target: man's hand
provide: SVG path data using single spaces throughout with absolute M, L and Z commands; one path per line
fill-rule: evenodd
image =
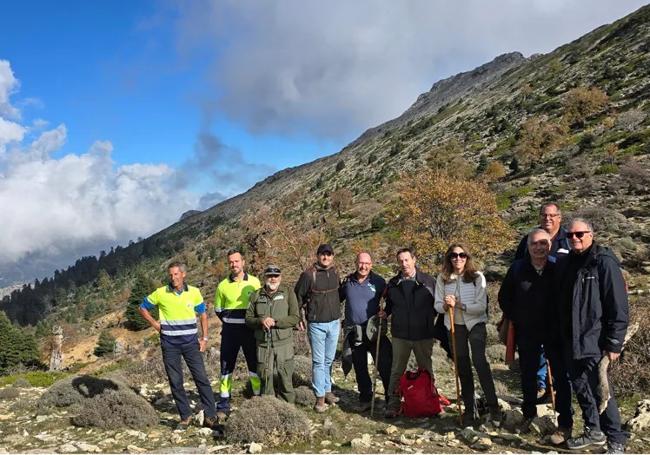
M 300 320 L 297 327 L 299 331 L 303 332 L 306 331 L 306 324 L 304 320 Z
M 381 319 L 387 319 L 387 315 L 385 311 L 382 309 L 380 309 L 377 314 L 377 316 Z
M 152 325 L 155 330 L 159 333 L 161 332 L 161 324 L 157 321 L 153 321 L 156 322 Z
M 266 317 L 266 318 L 262 320 L 262 325 L 265 330 L 269 330 L 271 328 L 275 326 L 275 321 L 274 319 L 270 317 Z
M 200 352 L 205 352 L 207 347 L 207 340 L 205 340 L 202 338 L 200 338 L 199 341 L 199 348 Z
M 610 362 L 614 362 L 615 361 L 620 357 L 620 353 L 616 353 L 607 351 L 605 351 L 605 355 L 609 358 Z
M 456 299 L 454 295 L 446 295 L 444 299 L 444 304 L 443 309 L 447 312 L 450 308 L 454 308 L 456 303 Z

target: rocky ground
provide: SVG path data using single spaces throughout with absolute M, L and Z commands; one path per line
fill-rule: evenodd
M 489 351 L 504 418 L 499 425 L 486 421 L 478 427 L 459 428 L 454 401 L 455 391 L 451 366 L 440 349 L 434 351 L 434 366 L 440 391 L 452 400 L 452 404 L 440 417 L 415 419 L 403 418 L 388 420 L 383 418 L 383 397 L 379 396 L 374 418 L 370 418 L 369 412 L 360 413 L 355 410 L 357 404 L 356 387 L 353 372 L 345 379 L 339 367 L 335 369 L 336 392 L 341 398 L 341 402 L 323 414 L 317 414 L 306 406 L 297 406 L 309 421 L 309 428 L 296 429 L 296 438 L 289 443 L 270 437 L 257 441 L 242 443 L 231 443 L 217 437 L 211 430 L 201 428 L 202 414 L 196 416 L 196 425 L 185 431 L 174 430 L 177 417 L 168 386 L 163 382 L 152 384 L 141 383 L 135 390 L 155 408 L 160 422 L 148 428 L 111 430 L 76 426 L 72 423 L 73 411 L 63 408 L 44 410 L 39 404 L 39 399 L 48 389 L 31 387 L 23 382 L 0 389 L 0 452 L 47 453 L 142 453 L 146 452 L 167 453 L 303 452 L 308 453 L 462 453 L 476 452 L 497 453 L 555 453 L 563 451 L 545 445 L 545 437 L 553 427 L 553 412 L 550 405 L 539 405 L 539 417 L 535 420 L 530 434 L 520 434 L 514 429 L 522 419 L 517 396 L 518 375 L 499 360 L 500 350 L 492 347 Z M 637 420 L 628 451 L 637 453 L 650 452 L 650 439 L 647 428 L 650 419 L 646 415 Z M 634 416 L 636 405 L 624 399 L 623 414 L 625 422 Z M 234 398 L 235 414 L 245 401 L 244 390 L 240 387 Z M 650 400 L 646 400 L 645 409 L 650 412 Z M 265 416 L 251 416 L 255 421 Z M 185 384 L 190 391 L 194 385 Z M 196 405 L 196 394 L 191 395 Z M 580 421 L 574 431 L 579 431 Z

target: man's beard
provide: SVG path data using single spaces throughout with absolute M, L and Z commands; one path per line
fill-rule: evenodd
M 270 291 L 276 291 L 279 287 L 280 283 L 274 283 L 268 282 L 267 281 L 266 286 Z

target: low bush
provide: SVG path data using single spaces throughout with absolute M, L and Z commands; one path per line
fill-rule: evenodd
M 619 172 L 619 167 L 615 164 L 609 163 L 605 163 L 607 164 L 603 164 L 596 169 L 595 172 L 596 175 L 613 174 L 615 174 Z
M 119 382 L 107 379 L 90 376 L 76 376 L 61 380 L 53 384 L 39 399 L 39 408 L 57 408 L 86 405 L 87 400 L 103 393 L 108 390 L 126 390 L 131 391 L 127 386 Z
M 227 423 L 226 432 L 227 442 L 236 443 L 264 442 L 268 444 L 279 444 L 304 441 L 306 436 L 309 437 L 309 433 L 305 431 L 310 425 L 309 420 L 304 413 L 293 405 L 271 396 L 260 396 L 244 401 L 239 408 L 232 413 Z
M 294 367 L 293 378 L 292 378 L 294 386 L 298 386 L 303 385 L 309 386 L 311 384 L 312 366 L 311 359 L 306 356 L 296 355 L 294 358 Z
M 302 385 L 294 388 L 295 396 L 295 404 L 311 408 L 315 403 L 316 398 L 313 390 L 310 386 Z
M 72 420 L 75 425 L 85 427 L 93 426 L 103 429 L 139 428 L 143 428 L 156 425 L 159 421 L 158 415 L 152 406 L 143 398 L 128 389 L 120 388 L 116 390 L 109 389 L 87 400 L 83 407 Z
M 18 389 L 13 387 L 5 387 L 0 389 L 0 400 L 12 400 L 16 398 L 20 395 L 20 393 Z
M 631 315 L 630 319 L 632 323 L 639 323 L 638 331 L 627 341 L 621 361 L 615 362 L 611 365 L 610 375 L 616 391 L 623 395 L 631 395 L 638 393 L 645 395 L 650 388 L 650 301 L 634 297 L 630 303 Z

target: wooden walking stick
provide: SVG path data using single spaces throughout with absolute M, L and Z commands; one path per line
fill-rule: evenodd
M 548 359 L 546 357 L 547 375 L 548 379 L 552 405 L 554 416 L 555 418 L 556 414 L 556 401 L 554 388 L 553 381 L 552 371 L 550 363 Z
M 448 311 L 449 311 L 450 324 L 451 328 L 450 329 L 452 341 L 452 350 L 454 366 L 454 370 L 456 387 L 457 404 L 459 415 L 459 423 L 462 427 L 463 422 L 461 408 L 460 386 L 458 370 L 457 369 L 457 354 L 455 334 L 454 317 L 454 308 L 450 307 Z
M 377 340 L 376 344 L 375 353 L 376 354 L 374 359 L 375 367 L 373 376 L 372 393 L 370 416 L 372 419 L 374 412 L 375 401 L 376 395 L 376 385 L 378 374 L 379 353 L 381 334 L 382 325 L 383 319 L 378 317 L 379 321 L 377 332 Z M 386 400 L 388 398 L 388 391 L 385 391 Z M 382 308 L 380 303 L 380 312 Z

